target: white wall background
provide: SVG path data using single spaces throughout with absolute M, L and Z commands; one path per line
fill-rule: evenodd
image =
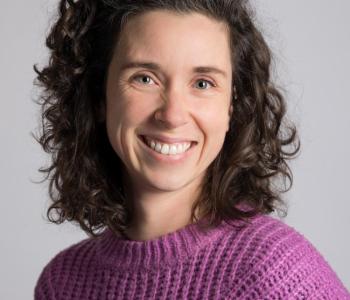
M 347 172 L 350 168 L 350 101 L 348 89 L 350 85 L 350 20 L 348 16 L 350 5 L 348 0 L 325 1 L 321 0 L 295 1 L 265 0 L 256 2 L 259 20 L 276 57 L 276 81 L 288 91 L 289 115 L 299 127 L 302 144 L 301 156 L 291 165 L 294 175 L 294 187 L 285 197 L 289 200 L 290 208 L 286 222 L 294 227 L 312 242 L 333 268 L 350 291 L 350 198 L 348 189 L 350 177 Z M 43 267 L 60 250 L 86 236 L 78 229 L 69 224 L 59 226 L 48 224 L 44 219 L 47 204 L 47 185 L 31 183 L 42 178 L 37 171 L 48 159 L 29 134 L 38 126 L 39 109 L 32 100 L 37 92 L 32 84 L 35 76 L 31 66 L 35 63 L 45 61 L 44 37 L 48 29 L 48 21 L 57 1 L 33 0 L 29 1 L 4 1 L 0 3 L 0 83 L 0 167 L 1 209 L 0 225 L 2 229 L 0 253 L 0 299 L 32 299 L 34 286 Z

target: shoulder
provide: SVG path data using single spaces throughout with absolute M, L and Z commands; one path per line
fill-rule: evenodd
M 231 276 L 232 281 L 228 289 L 229 295 L 235 295 L 234 300 L 242 294 L 250 293 L 261 298 L 303 299 L 317 295 L 332 298 L 340 296 L 345 296 L 340 299 L 350 299 L 349 295 L 337 276 L 325 259 L 304 235 L 291 226 L 278 219 L 268 215 L 260 215 L 252 219 L 250 224 L 241 229 L 235 236 L 232 244 L 235 249 L 231 258 L 232 271 Z
M 92 238 L 86 238 L 62 250 L 55 255 L 49 262 L 45 267 L 45 269 L 52 269 L 60 267 L 64 268 L 71 264 L 80 264 L 90 258 L 94 256 L 96 240 Z
M 58 252 L 44 267 L 36 283 L 35 290 L 35 299 L 55 299 L 59 298 L 58 293 L 64 284 L 67 283 L 75 272 L 82 271 L 87 265 L 91 265 L 95 256 L 96 240 L 92 238 L 86 238 Z

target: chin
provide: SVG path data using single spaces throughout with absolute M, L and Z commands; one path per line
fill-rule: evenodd
M 173 182 L 166 181 L 162 182 L 150 182 L 149 185 L 154 189 L 160 191 L 168 192 L 180 190 L 188 184 L 187 182 L 178 182 L 180 181 Z
M 168 192 L 180 190 L 188 185 L 191 181 L 192 180 L 187 180 L 182 176 L 174 176 L 174 178 L 168 177 L 159 178 L 159 180 L 156 180 L 149 178 L 146 179 L 146 184 L 153 189 L 160 191 Z

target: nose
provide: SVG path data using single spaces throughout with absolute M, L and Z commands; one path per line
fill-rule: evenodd
M 163 102 L 160 108 L 157 109 L 154 116 L 156 121 L 162 123 L 162 125 L 169 129 L 179 127 L 187 123 L 189 114 L 187 108 L 185 101 L 185 96 L 182 92 L 181 94 L 179 89 L 174 88 L 170 89 L 170 87 L 168 90 L 163 92 L 161 95 Z

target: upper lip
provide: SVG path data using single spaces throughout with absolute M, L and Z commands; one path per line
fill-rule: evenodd
M 143 134 L 140 136 L 144 136 L 149 138 L 152 139 L 165 143 L 178 143 L 193 142 L 197 142 L 193 140 L 188 138 L 174 137 L 170 137 L 162 135 L 154 134 Z

